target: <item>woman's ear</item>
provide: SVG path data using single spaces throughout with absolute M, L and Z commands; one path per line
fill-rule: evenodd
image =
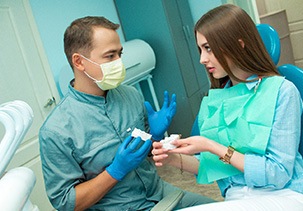
M 238 39 L 238 41 L 240 44 L 243 49 L 245 46 L 245 44 L 243 40 L 242 39 Z
M 83 59 L 81 55 L 77 53 L 74 53 L 72 56 L 72 61 L 74 68 L 76 68 L 81 71 L 84 71 L 85 67 L 84 69 L 83 60 Z

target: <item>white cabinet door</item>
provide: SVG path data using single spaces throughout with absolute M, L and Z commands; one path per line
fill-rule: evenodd
M 242 1 L 244 0 L 222 0 L 222 3 L 229 3 L 237 5 L 243 9 L 248 13 L 255 23 L 260 23 L 259 16 L 256 3 L 256 0 Z M 275 1 L 277 0 L 273 0 Z
M 37 178 L 37 182 L 31 198 L 31 201 L 35 204 L 42 210 L 53 210 L 46 196 L 44 188 L 43 179 L 41 172 L 41 164 L 39 154 L 38 131 L 46 117 L 54 106 L 54 104 L 44 107 L 49 100 L 54 98 L 59 100 L 59 98 L 55 85 L 42 45 L 34 20 L 28 0 L 1 0 L 0 3 L 0 104 L 10 101 L 17 100 L 22 100 L 29 104 L 33 110 L 34 114 L 33 124 L 30 129 L 9 166 L 8 169 L 22 165 L 31 168 L 35 173 Z M 0 129 L 0 138 L 3 138 L 3 127 L 1 124 Z

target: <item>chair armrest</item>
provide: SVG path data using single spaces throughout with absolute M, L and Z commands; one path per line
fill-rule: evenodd
M 22 210 L 26 204 L 32 191 L 36 181 L 36 177 L 31 169 L 24 167 L 18 167 L 11 170 L 4 174 L 2 178 L 0 178 L 0 202 L 1 210 Z
M 182 198 L 184 194 L 182 190 L 176 190 L 165 197 L 154 206 L 151 210 L 152 211 L 168 211 L 173 210 L 173 209 L 179 202 Z

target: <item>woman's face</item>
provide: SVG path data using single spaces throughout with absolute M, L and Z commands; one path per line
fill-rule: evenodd
M 224 77 L 228 75 L 227 74 L 217 59 L 214 55 L 205 37 L 201 33 L 197 32 L 196 34 L 197 44 L 199 47 L 201 52 L 200 57 L 200 63 L 204 65 L 209 73 L 216 79 L 219 79 Z

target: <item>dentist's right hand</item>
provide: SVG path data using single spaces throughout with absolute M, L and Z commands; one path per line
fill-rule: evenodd
M 119 147 L 117 151 L 114 159 L 112 163 L 106 169 L 107 172 L 115 179 L 119 181 L 120 181 L 131 171 L 138 167 L 140 164 L 146 157 L 149 152 L 152 145 L 152 141 L 150 140 L 146 140 L 145 142 L 140 148 L 136 149 L 140 142 L 141 142 L 141 138 L 140 137 L 134 138 L 130 136 L 128 136 Z M 135 140 L 131 143 L 130 143 L 133 139 Z

